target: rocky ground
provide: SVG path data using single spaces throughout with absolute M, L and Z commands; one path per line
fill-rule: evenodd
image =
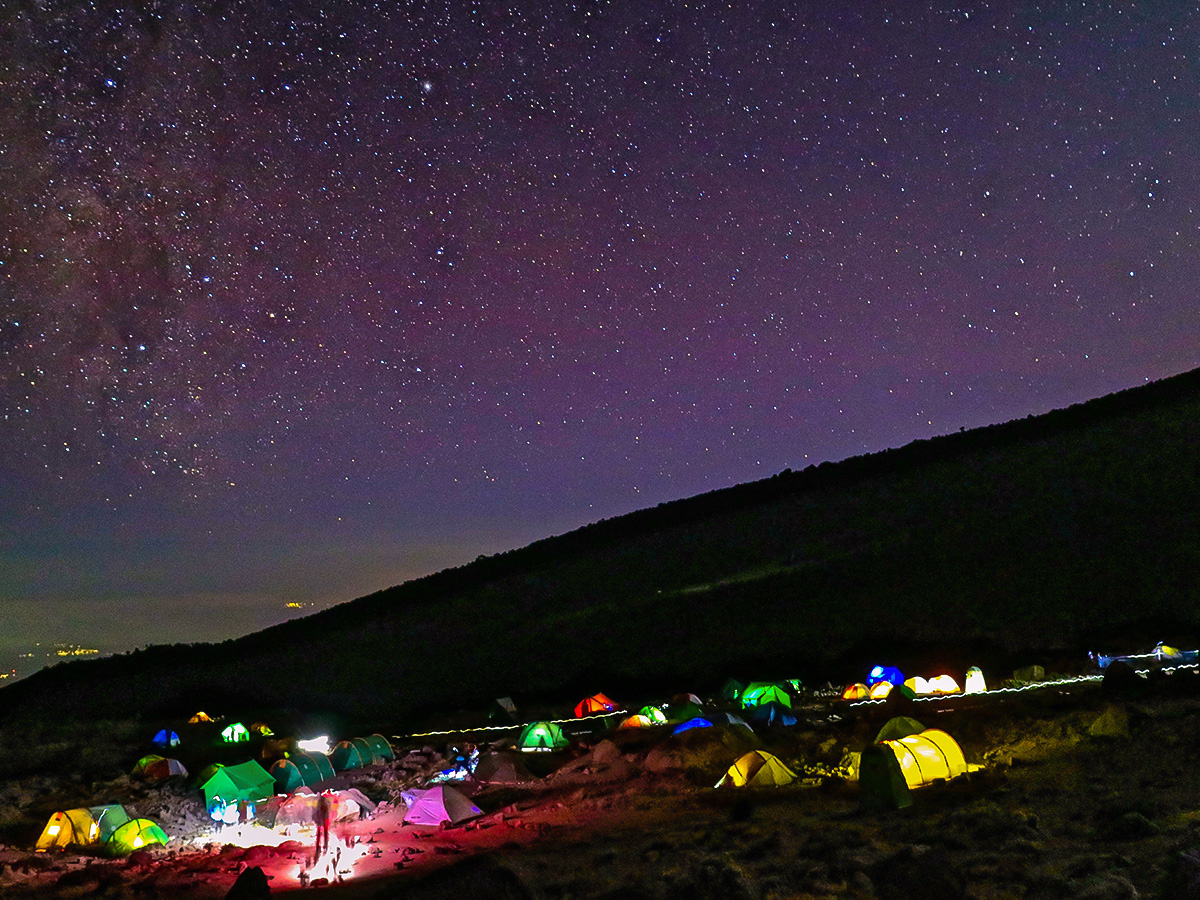
M 313 866 L 310 832 L 214 834 L 185 786 L 149 789 L 123 779 L 95 785 L 72 783 L 69 773 L 43 774 L 6 782 L 1 795 L 9 844 L 0 853 L 0 897 L 211 898 L 227 896 L 242 871 L 261 868 L 271 895 L 312 890 L 330 897 L 494 897 L 554 900 L 872 898 L 891 900 L 954 898 L 1200 898 L 1200 676 L 1184 671 L 1173 676 L 1045 688 L 1017 695 L 859 706 L 814 702 L 805 707 L 801 724 L 746 736 L 735 729 L 705 729 L 671 737 L 669 730 L 618 731 L 596 736 L 562 757 L 536 761 L 551 773 L 523 784 L 466 786 L 485 815 L 463 826 L 440 830 L 401 824 L 400 790 L 422 783 L 445 766 L 445 745 L 398 747 L 399 760 L 343 777 L 382 804 L 373 818 L 341 826 L 331 853 Z M 951 733 L 979 772 L 918 791 L 908 809 L 879 812 L 863 809 L 856 784 L 828 773 L 871 741 L 879 726 L 894 714 L 908 714 Z M 28 852 L 42 823 L 32 826 L 24 843 L 12 839 L 18 823 L 62 797 L 60 808 L 79 804 L 86 789 L 98 791 L 93 802 L 125 802 L 133 812 L 157 818 L 174 838 L 171 844 L 119 860 Z M 780 789 L 715 789 L 711 786 L 734 758 L 761 745 L 807 777 Z

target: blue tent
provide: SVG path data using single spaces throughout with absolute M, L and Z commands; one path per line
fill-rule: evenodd
M 753 722 L 766 724 L 770 726 L 788 726 L 797 724 L 797 719 L 789 707 L 777 702 L 771 701 L 754 708 L 751 717 Z
M 680 724 L 671 733 L 676 734 L 696 728 L 712 727 L 713 722 L 706 718 L 698 716 L 690 719 Z
M 880 682 L 887 682 L 895 686 L 903 684 L 905 680 L 904 676 L 898 668 L 894 667 L 877 665 L 873 667 L 867 677 L 866 684 L 870 686 Z
M 168 729 L 162 729 L 156 733 L 151 742 L 160 747 L 174 747 L 180 744 L 180 740 L 179 736 L 175 731 Z

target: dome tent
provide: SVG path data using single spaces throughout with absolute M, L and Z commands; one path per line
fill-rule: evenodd
M 618 708 L 615 702 L 602 693 L 597 693 L 579 702 L 574 709 L 575 717 L 579 718 L 612 712 Z
M 731 786 L 736 787 L 764 787 L 785 785 L 794 781 L 797 776 L 772 754 L 761 749 L 747 753 L 734 762 L 718 782 L 715 787 Z
M 522 752 L 551 751 L 564 749 L 569 745 L 569 741 L 558 724 L 548 721 L 529 722 L 521 731 L 516 741 L 516 748 Z
M 150 819 L 138 818 L 129 820 L 115 829 L 104 845 L 105 851 L 116 856 L 126 856 L 138 849 L 153 844 L 165 845 L 168 841 L 168 837 L 162 828 Z
M 129 820 L 129 816 L 122 806 L 114 804 L 87 808 L 78 808 L 53 813 L 35 844 L 36 852 L 45 852 L 55 847 L 64 849 L 71 845 L 86 847 L 101 844 L 109 838 L 115 829 Z
M 453 788 L 445 785 L 437 785 L 430 788 L 403 792 L 402 796 L 408 808 L 403 820 L 406 824 L 429 825 L 457 824 L 483 814 L 481 810 L 473 804 L 462 794 Z

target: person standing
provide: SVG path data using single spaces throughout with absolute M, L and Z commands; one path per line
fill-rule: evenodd
M 316 838 L 316 855 L 318 859 L 322 853 L 328 849 L 329 835 L 329 826 L 332 812 L 330 798 L 325 791 L 319 795 L 316 807 L 316 821 L 317 825 Z

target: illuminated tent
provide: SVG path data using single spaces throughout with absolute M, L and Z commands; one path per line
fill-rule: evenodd
M 698 716 L 690 719 L 676 726 L 672 733 L 677 734 L 697 728 L 713 727 L 713 722 L 706 718 Z
M 138 818 L 129 820 L 115 829 L 104 845 L 105 850 L 114 855 L 125 856 L 143 847 L 154 844 L 165 845 L 168 841 L 168 837 L 161 827 L 150 819 Z
M 845 687 L 841 694 L 841 699 L 853 701 L 868 699 L 870 696 L 870 689 L 866 683 L 853 683 Z
M 877 665 L 872 668 L 868 675 L 866 682 L 868 686 L 872 686 L 877 683 L 885 682 L 894 686 L 902 684 L 905 680 L 903 675 L 899 669 L 895 667 Z
M 661 708 L 651 705 L 647 705 L 639 710 L 638 714 L 647 718 L 651 724 L 666 724 L 668 720 L 666 715 Z
M 249 730 L 253 735 L 265 737 L 273 736 L 274 732 L 268 725 L 262 722 L 256 722 L 251 725 Z
M 457 824 L 480 815 L 482 811 L 463 795 L 452 787 L 444 785 L 437 785 L 430 788 L 403 792 L 402 796 L 408 807 L 403 820 L 404 824 L 427 825 Z
M 562 750 L 570 744 L 560 726 L 553 722 L 545 721 L 528 723 L 521 731 L 516 742 L 516 748 L 523 752 Z
M 581 700 L 574 709 L 575 717 L 579 718 L 613 711 L 617 709 L 617 704 L 601 692 Z
M 791 709 L 792 703 L 791 696 L 785 687 L 776 683 L 751 683 L 745 690 L 741 699 L 742 706 L 747 708 L 764 704 L 770 702 L 778 702 Z
M 389 755 L 385 757 L 377 750 L 377 744 L 367 737 L 357 737 L 350 739 L 358 749 L 364 766 L 382 763 L 391 758 L 390 753 L 390 746 L 386 751 Z
M 52 814 L 35 844 L 36 852 L 45 852 L 53 848 L 65 848 L 70 845 L 83 846 L 94 846 L 108 839 L 116 828 L 130 819 L 121 805 L 105 805 L 88 808 L 80 808 L 57 812 Z
M 902 687 L 908 690 L 912 696 L 920 696 L 930 694 L 929 682 L 923 676 L 911 676 L 904 681 Z
M 249 741 L 250 737 L 249 731 L 241 722 L 235 722 L 226 727 L 222 732 L 222 737 L 225 742 L 233 743 Z
M 797 719 L 790 708 L 776 701 L 772 701 L 757 706 L 752 709 L 750 717 L 753 722 L 773 726 L 789 726 L 797 724 Z
M 744 755 L 734 762 L 718 782 L 716 787 L 728 786 L 739 787 L 764 787 L 785 785 L 791 783 L 797 776 L 773 755 L 764 750 L 755 750 Z
M 685 697 L 672 699 L 665 709 L 668 723 L 680 723 L 691 719 L 703 714 L 702 704 L 692 695 L 685 695 Z
M 359 768 L 370 763 L 370 755 L 364 762 L 362 749 L 351 740 L 342 740 L 337 743 L 329 754 L 329 760 L 335 770 L 340 771 Z
M 241 800 L 256 802 L 272 796 L 275 790 L 275 778 L 256 761 L 252 760 L 238 765 L 218 767 L 213 773 L 201 786 L 207 806 L 211 811 L 214 799 L 219 799 L 226 806 L 235 804 Z
M 964 693 L 969 694 L 984 692 L 987 690 L 985 680 L 981 668 L 973 666 L 967 670 L 965 678 Z
M 909 788 L 921 787 L 938 780 L 948 780 L 967 773 L 968 769 L 961 749 L 956 741 L 947 733 L 939 729 L 931 728 L 914 734 L 881 742 L 891 749 L 899 763 Z
M 526 768 L 520 757 L 512 753 L 492 752 L 480 755 L 474 769 L 473 776 L 476 781 L 488 783 L 517 783 L 535 781 L 536 777 Z
M 942 674 L 932 678 L 927 681 L 927 688 L 930 693 L 939 694 L 943 694 L 956 693 L 960 692 L 960 688 L 955 679 L 948 674 Z
M 630 716 L 621 722 L 618 727 L 621 729 L 627 729 L 653 727 L 654 723 L 645 715 L 639 713 Z
M 188 724 L 212 723 L 214 720 L 206 713 L 202 711 L 199 711 L 189 718 Z
M 132 773 L 135 777 L 140 777 L 151 782 L 163 781 L 176 776 L 186 778 L 188 774 L 187 769 L 179 760 L 166 758 L 152 754 L 142 758 L 136 763 Z
M 179 735 L 175 731 L 168 729 L 162 729 L 156 733 L 152 739 L 152 743 L 160 747 L 174 747 L 179 745 L 180 741 Z
M 888 681 L 879 681 L 874 684 L 870 685 L 869 692 L 870 699 L 885 699 L 889 696 L 895 685 Z

